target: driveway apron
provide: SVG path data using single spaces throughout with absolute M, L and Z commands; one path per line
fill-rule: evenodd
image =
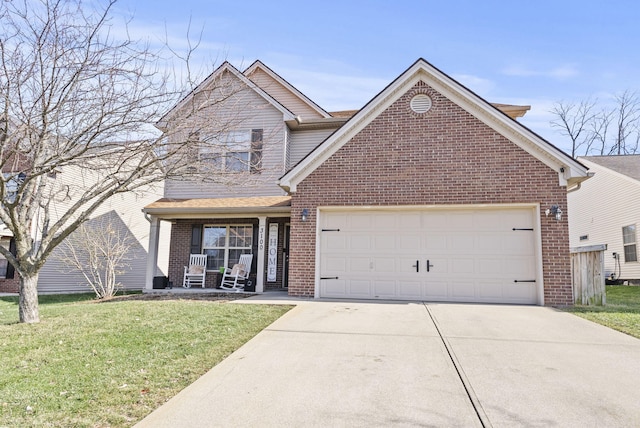
M 480 427 L 548 426 L 567 427 L 602 426 L 640 426 L 640 403 L 637 392 L 640 381 L 640 340 L 551 308 L 524 306 L 382 302 L 307 301 L 301 303 L 195 382 L 139 423 L 139 427 L 202 427 L 233 426 L 324 427 L 391 426 Z
M 300 304 L 141 422 L 138 427 L 214 427 L 249 426 L 253 427 L 288 426 L 294 427 L 311 426 L 449 426 L 472 427 L 481 425 L 444 345 L 424 305 L 420 303 L 386 303 L 322 302 L 314 301 Z
M 497 427 L 640 427 L 640 340 L 570 314 L 546 307 L 485 305 L 429 304 L 428 308 L 467 381 L 472 394 L 481 405 L 480 413 L 485 415 L 487 424 Z

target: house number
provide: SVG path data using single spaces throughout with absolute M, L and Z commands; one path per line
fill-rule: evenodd
M 259 229 L 259 250 L 262 251 L 264 250 L 264 226 L 261 226 Z
M 276 282 L 278 250 L 277 252 L 278 244 L 278 223 L 273 223 L 269 225 L 268 240 L 268 256 L 267 279 L 268 282 Z

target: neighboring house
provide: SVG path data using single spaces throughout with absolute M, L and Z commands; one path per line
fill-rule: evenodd
M 525 113 L 528 107 L 490 104 L 421 58 L 357 112 L 327 113 L 258 60 L 242 73 L 226 62 L 200 85 L 199 91 L 230 78 L 246 88 L 239 97 L 253 106 L 236 113 L 242 119 L 234 131 L 245 133 L 245 158 L 251 158 L 253 135 L 261 135 L 263 173 L 254 175 L 253 185 L 208 185 L 186 182 L 166 182 L 165 196 L 144 209 L 151 218 L 150 249 L 146 287 L 151 289 L 161 220 L 172 222 L 169 275 L 175 286 L 182 282 L 182 271 L 191 253 L 208 253 L 207 286 L 215 286 L 219 266 L 231 266 L 242 253 L 254 253 L 253 273 L 257 292 L 273 288 L 288 288 L 289 295 L 330 298 L 383 299 L 569 305 L 573 302 L 567 217 L 546 216 L 545 211 L 555 205 L 566 211 L 567 191 L 588 178 L 587 168 L 514 120 Z M 220 112 L 238 105 L 233 96 L 218 106 Z M 167 122 L 180 117 L 180 104 L 168 114 Z M 238 183 L 252 172 L 237 172 Z
M 125 193 L 113 196 L 92 215 L 86 225 L 99 227 L 107 221 L 118 228 L 122 234 L 130 237 L 131 246 L 128 265 L 123 273 L 117 276 L 117 281 L 121 283 L 124 289 L 133 290 L 140 290 L 144 287 L 146 270 L 149 223 L 141 214 L 142 208 L 162 195 L 164 185 L 160 184 L 154 187 L 143 188 L 136 192 Z M 62 264 L 58 258 L 59 246 L 47 260 L 39 274 L 38 293 L 85 292 L 92 291 L 81 274 Z M 66 167 L 49 178 L 63 184 L 74 184 L 83 183 L 83 186 L 90 186 L 93 179 L 91 171 L 76 167 Z M 0 292 L 18 292 L 19 276 L 15 273 L 4 257 L 0 255 Z M 159 258 L 154 275 L 165 275 L 168 261 L 168 244 L 159 246 Z M 5 225 L 0 223 L 0 244 L 9 249 L 12 242 L 12 235 Z M 65 211 L 65 207 L 76 200 L 74 194 L 70 191 L 69 198 L 56 204 L 56 212 L 61 215 Z M 167 224 L 163 231 L 164 242 L 168 242 L 171 226 Z M 35 224 L 31 233 L 37 239 L 40 229 Z
M 628 281 L 634 283 L 640 283 L 640 266 L 638 246 L 640 219 L 640 155 L 621 155 L 617 156 L 596 156 L 580 157 L 579 161 L 588 167 L 594 174 L 593 178 L 582 184 L 580 191 L 568 193 L 569 207 L 570 243 L 572 247 L 582 247 L 603 244 L 607 245 L 605 252 L 605 274 L 608 280 Z

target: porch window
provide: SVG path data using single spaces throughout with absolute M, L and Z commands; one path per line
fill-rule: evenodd
M 0 256 L 0 278 L 6 278 L 7 276 L 8 261 L 7 260 L 1 253 Z M 0 245 L 4 247 L 5 249 L 9 250 L 9 240 L 5 239 L 0 239 Z
M 623 236 L 623 242 L 624 250 L 625 262 L 638 262 L 637 256 L 636 235 L 636 225 L 630 225 L 622 228 Z
M 251 254 L 253 242 L 253 225 L 205 225 L 203 232 L 203 239 L 202 243 L 203 253 L 207 255 L 207 270 L 218 270 L 221 266 L 230 267 L 237 263 L 241 254 Z

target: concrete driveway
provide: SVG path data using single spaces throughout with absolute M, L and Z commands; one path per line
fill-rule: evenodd
M 473 427 L 556 426 L 560 427 L 609 426 L 640 426 L 640 340 L 550 308 L 521 306 L 364 302 L 305 301 L 298 305 L 197 381 L 139 423 L 137 427 L 223 427 L 240 426 L 263 427 L 450 426 Z

